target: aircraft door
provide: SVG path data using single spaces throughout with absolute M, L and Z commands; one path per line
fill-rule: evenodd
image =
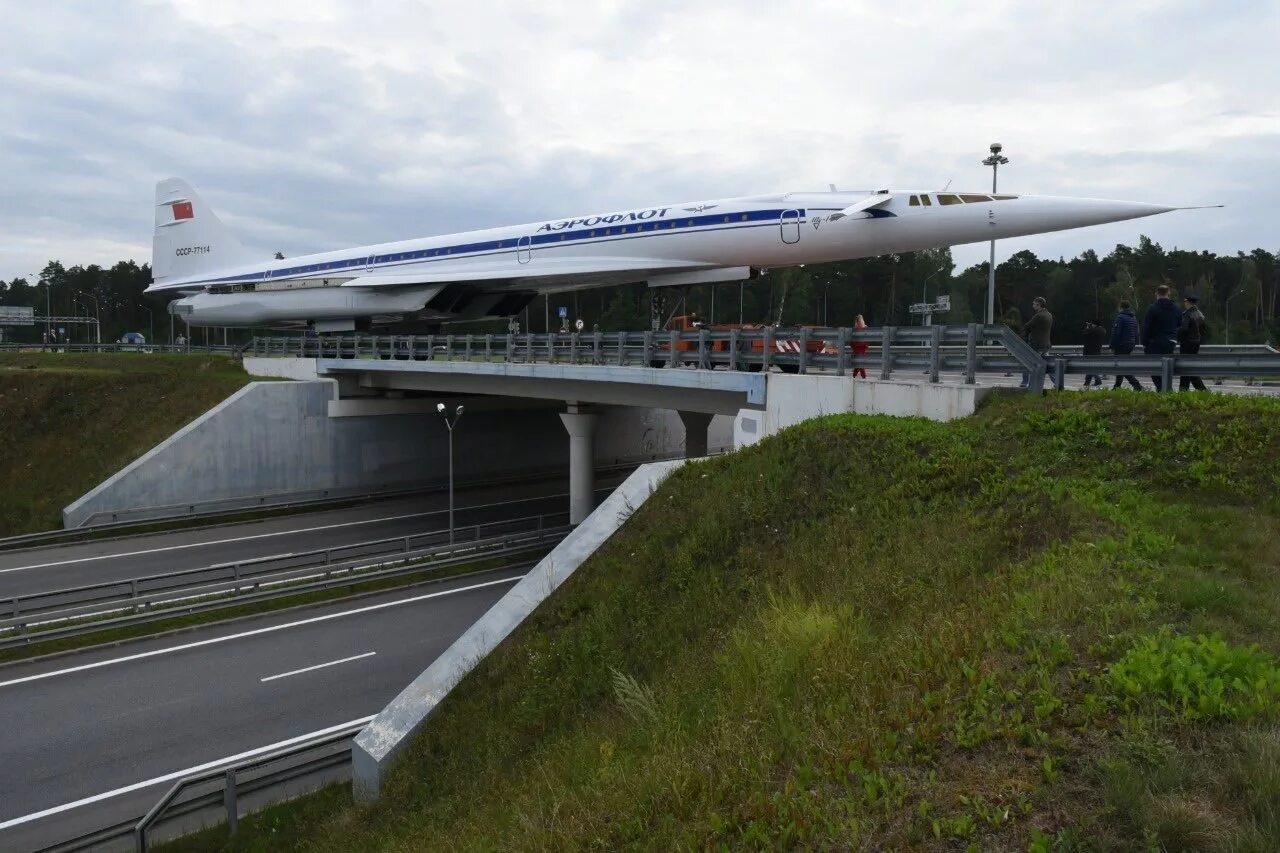
M 530 262 L 531 258 L 531 238 L 528 234 L 519 238 L 517 244 L 516 259 L 521 264 L 526 264 Z
M 795 209 L 783 211 L 780 218 L 781 241 L 787 244 L 795 244 L 799 242 L 800 238 L 800 231 L 801 217 L 799 211 Z
M 376 255 L 370 254 L 365 260 L 365 271 L 371 271 L 375 265 Z

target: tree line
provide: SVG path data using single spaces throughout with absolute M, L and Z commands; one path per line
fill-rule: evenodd
M 1045 297 L 1054 316 L 1054 343 L 1079 343 L 1085 321 L 1096 319 L 1107 325 L 1121 299 L 1128 299 L 1140 314 L 1158 284 L 1168 284 L 1177 296 L 1196 293 L 1208 321 L 1212 344 L 1226 341 L 1228 318 L 1232 343 L 1280 341 L 1280 270 L 1275 253 L 1260 249 L 1228 255 L 1164 248 L 1143 235 L 1136 247 L 1120 244 L 1104 257 L 1089 249 L 1072 259 L 1043 259 L 1028 251 L 1018 252 L 996 267 L 996 315 L 999 320 L 1019 328 L 1036 296 Z M 849 326 L 860 313 L 869 325 L 908 325 L 923 322 L 908 306 L 950 296 L 951 310 L 935 316 L 934 323 L 957 324 L 979 321 L 985 316 L 988 266 L 984 261 L 957 273 L 949 248 L 774 270 L 748 282 L 663 289 L 660 296 L 662 315 L 694 312 L 715 322 Z M 46 265 L 34 282 L 22 277 L 0 283 L 0 305 L 34 306 L 37 315 L 98 317 L 104 343 L 132 330 L 160 343 L 169 340 L 168 296 L 143 295 L 151 277 L 149 265 L 128 260 L 106 268 L 96 265 L 66 267 L 55 260 Z M 537 297 L 521 318 L 522 329 L 537 332 L 560 329 L 559 308 L 567 308 L 570 323 L 577 319 L 605 331 L 649 329 L 653 291 L 642 284 Z M 6 340 L 37 341 L 43 333 L 43 326 L 6 328 Z M 506 321 L 460 324 L 457 331 L 504 332 Z M 70 329 L 73 340 L 91 340 L 89 325 Z M 230 340 L 245 340 L 253 330 L 231 330 Z M 173 331 L 184 333 L 180 320 Z

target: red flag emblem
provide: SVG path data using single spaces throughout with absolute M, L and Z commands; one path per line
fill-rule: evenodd
M 194 215 L 192 202 L 187 201 L 176 202 L 171 205 L 173 212 L 173 216 L 175 220 L 192 219 Z

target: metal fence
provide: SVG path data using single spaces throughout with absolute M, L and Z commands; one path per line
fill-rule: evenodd
M 146 814 L 43 848 L 39 853 L 64 853 L 108 847 L 119 848 L 131 840 L 136 851 L 143 853 L 150 848 L 152 834 L 165 825 L 173 826 L 179 832 L 197 829 L 209 823 L 225 821 L 230 833 L 235 834 L 241 810 L 271 803 L 273 792 L 287 790 L 296 793 L 350 778 L 351 742 L 367 722 L 361 721 L 339 727 L 311 739 L 229 765 L 221 766 L 178 780 Z
M 1050 375 L 1060 389 L 1066 376 L 1108 372 L 1157 376 L 1280 376 L 1280 354 L 1270 348 L 1206 348 L 1198 355 L 1082 356 L 1066 350 L 1039 354 L 1007 326 L 971 324 L 966 326 L 884 327 L 863 329 L 814 327 L 679 331 L 501 335 L 258 337 L 244 351 L 255 356 L 345 359 L 580 364 L 664 368 L 718 369 L 847 375 L 852 372 L 884 380 L 905 374 L 938 382 L 942 374 L 959 374 L 964 382 L 973 384 L 979 374 L 1026 373 L 1030 389 L 1038 391 Z
M 122 343 L 61 343 L 53 344 L 0 342 L 0 352 L 38 353 L 43 352 L 74 353 L 114 353 L 233 354 L 238 350 L 244 348 L 244 344 L 183 345 Z
M 429 571 L 438 571 L 486 558 L 525 553 L 557 542 L 571 530 L 566 512 L 461 526 L 455 529 L 343 545 L 295 553 L 0 598 L 0 613 L 11 614 L 0 620 L 0 649 L 91 633 L 187 614 Z

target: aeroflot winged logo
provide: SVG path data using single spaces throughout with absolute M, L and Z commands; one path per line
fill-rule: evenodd
M 540 226 L 536 231 L 557 231 L 578 226 L 608 225 L 617 223 L 641 221 L 664 217 L 670 208 L 663 208 L 588 217 L 549 223 Z

